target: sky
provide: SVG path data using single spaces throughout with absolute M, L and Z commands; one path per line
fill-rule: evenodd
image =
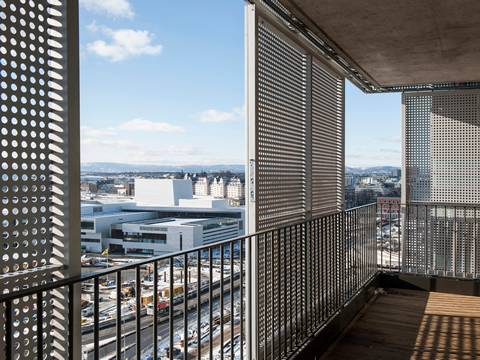
M 171 1 L 163 0 L 80 0 L 80 78 L 81 100 L 81 162 L 109 162 L 166 165 L 182 165 L 241 164 L 245 162 L 244 92 L 244 0 L 210 0 L 207 7 L 204 2 L 196 0 Z M 399 94 L 367 95 L 348 83 L 346 89 L 346 162 L 348 166 L 362 167 L 400 164 L 400 98 Z

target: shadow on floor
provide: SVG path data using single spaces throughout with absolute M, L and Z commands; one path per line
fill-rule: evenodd
M 408 290 L 387 289 L 386 294 L 378 296 L 350 327 L 343 336 L 321 359 L 326 360 L 369 360 L 378 359 L 393 360 L 480 359 L 480 298 L 469 296 Z

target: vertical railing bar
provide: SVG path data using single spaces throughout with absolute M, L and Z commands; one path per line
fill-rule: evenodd
M 244 328 L 243 324 L 244 320 L 244 289 L 243 291 L 244 278 L 243 274 L 244 268 L 243 263 L 244 259 L 243 254 L 244 244 L 244 240 L 239 240 L 239 256 L 240 278 L 240 359 L 243 359 L 243 352 L 244 332 Z
M 415 261 L 415 274 L 418 274 L 418 256 L 420 244 L 419 238 L 420 234 L 418 227 L 420 217 L 418 213 L 419 205 L 418 207 L 418 203 L 415 207 L 416 218 L 415 221 L 415 242 L 413 246 L 414 250 L 413 255 L 414 253 Z
M 345 303 L 346 299 L 347 283 L 347 273 L 346 269 L 347 265 L 347 260 L 346 237 L 346 212 L 342 210 L 341 223 L 341 247 L 342 251 L 341 256 L 341 260 L 342 266 L 341 264 L 342 273 L 341 271 L 342 285 L 342 295 L 341 304 Z
M 326 271 L 325 273 L 326 265 L 326 246 L 325 225 L 325 219 L 323 216 L 320 220 L 320 225 L 321 229 L 320 230 L 321 234 L 320 247 L 321 255 L 320 253 L 320 258 L 321 264 L 320 262 L 321 292 L 321 319 L 322 325 L 326 318 Z
M 424 224 L 425 232 L 424 230 L 425 236 L 425 245 L 424 243 L 425 251 L 425 260 L 424 262 L 425 270 L 424 272 L 426 276 L 428 273 L 428 267 L 429 261 L 428 256 L 428 243 L 429 245 L 428 236 L 428 214 L 429 214 L 428 210 L 428 206 L 429 205 L 425 204 L 425 217 Z
M 158 262 L 155 260 L 154 265 L 153 290 L 154 291 L 153 296 L 153 304 L 154 308 L 153 315 L 153 347 L 154 345 L 153 354 L 153 358 L 156 359 L 158 358 Z
M 7 300 L 5 303 L 5 353 L 6 351 L 5 358 L 7 360 L 12 360 L 13 358 L 13 338 L 12 340 L 13 332 L 13 323 L 12 304 L 12 300 Z
M 320 250 L 322 239 L 320 228 L 320 219 L 315 220 L 316 244 L 316 246 L 314 254 L 315 258 L 315 276 L 316 292 L 315 290 L 316 298 L 315 302 L 316 304 L 315 310 L 316 316 L 316 320 L 317 326 L 321 325 L 322 323 L 321 310 L 322 312 L 321 305 L 321 283 L 320 278 L 321 274 L 320 269 L 321 262 L 320 258 L 321 250 Z
M 174 305 L 173 301 L 174 299 L 173 295 L 174 289 L 174 257 L 170 257 L 169 268 L 169 356 L 170 360 L 173 360 L 174 354 Z
M 224 256 L 225 247 L 222 244 L 220 247 L 220 320 L 220 359 L 223 359 L 224 355 L 224 305 L 225 307 L 224 300 L 224 261 L 225 263 Z
M 122 322 L 121 315 L 121 292 L 122 288 L 121 277 L 121 271 L 117 271 L 116 276 L 116 359 L 121 360 L 122 348 L 122 335 L 121 320 Z
M 274 249 L 274 235 L 273 230 L 270 234 L 271 246 L 271 252 L 270 256 L 271 258 L 270 269 L 271 291 L 271 296 L 270 298 L 272 302 L 270 307 L 271 319 L 271 354 L 271 359 L 273 360 L 275 357 L 274 351 L 275 347 L 275 316 L 274 312 L 275 306 L 275 298 L 274 273 L 274 256 L 275 258 Z
M 281 328 L 282 324 L 281 319 L 282 319 L 281 314 L 281 270 L 280 272 L 281 266 L 281 238 L 280 229 L 277 229 L 276 233 L 277 239 L 276 247 L 277 257 L 276 255 L 277 275 L 276 279 L 277 281 L 277 304 L 278 328 L 277 326 L 278 332 L 278 356 L 281 357 L 282 351 L 282 339 L 281 332 L 282 334 Z
M 477 207 L 474 207 L 474 220 L 473 239 L 473 259 L 474 263 L 473 272 L 473 277 L 476 278 L 477 276 L 477 241 L 478 237 L 477 220 Z
M 289 247 L 290 265 L 289 282 L 289 286 L 291 294 L 290 295 L 290 299 L 291 299 L 289 308 L 290 324 L 290 350 L 292 353 L 293 349 L 293 317 L 294 313 L 292 313 L 293 305 L 292 297 L 293 293 L 293 272 L 294 274 L 293 267 L 294 262 L 292 259 L 292 253 L 293 255 L 292 246 L 292 226 L 290 226 L 289 229 Z M 295 264 L 296 262 L 296 257 L 295 259 Z M 296 300 L 295 298 L 295 302 L 296 304 Z M 296 312 L 295 315 L 296 317 Z
M 390 273 L 392 269 L 392 228 L 392 219 L 391 204 L 389 204 L 389 269 Z
M 334 287 L 334 275 L 333 250 L 333 246 L 332 242 L 333 236 L 333 225 L 332 227 L 333 216 L 329 214 L 326 218 L 327 224 L 327 235 L 326 239 L 328 250 L 327 248 L 328 264 L 329 271 L 328 274 L 329 277 L 328 296 L 329 312 L 328 317 L 330 318 L 334 310 L 334 297 L 333 293 Z
M 312 292 L 312 268 L 313 264 L 312 257 L 312 224 L 310 220 L 306 223 L 307 249 L 306 257 L 307 265 L 307 283 L 308 303 L 308 307 L 306 319 L 307 335 L 310 335 L 312 328 L 312 309 L 313 305 Z
M 409 249 L 410 243 L 410 209 L 411 205 L 409 204 L 405 206 L 406 213 L 405 216 L 406 217 L 405 224 L 406 225 L 404 231 L 406 234 L 405 243 L 403 244 L 404 252 L 403 256 L 405 258 L 405 262 L 410 262 L 409 259 L 410 253 Z M 403 258 L 402 259 L 402 263 L 400 268 L 401 270 L 409 264 L 404 264 Z
M 301 247 L 301 242 L 298 241 L 298 225 L 295 225 L 295 243 L 294 247 L 295 257 L 295 306 L 296 313 L 295 314 L 295 347 L 297 347 L 299 342 L 298 339 L 299 335 L 298 330 L 298 314 L 300 314 L 300 325 L 302 325 L 303 321 L 302 300 L 299 301 L 298 283 L 298 279 L 299 267 L 301 268 L 301 259 L 299 263 L 298 254 L 298 249 L 299 243 Z M 298 307 L 300 303 L 300 312 Z M 301 250 L 300 253 L 301 255 Z
M 302 239 L 305 239 L 302 241 L 301 258 L 301 269 L 300 273 L 302 286 L 301 285 L 302 293 L 302 336 L 300 340 L 300 344 L 307 335 L 307 329 L 308 299 L 306 272 L 302 271 L 307 268 L 307 248 L 308 244 L 307 233 L 307 228 L 306 224 L 301 224 L 300 227 Z M 305 261 L 305 266 L 303 266 L 304 264 Z
M 247 351 L 247 358 L 251 359 L 256 357 L 260 357 L 260 340 L 257 339 L 255 348 L 253 348 L 252 343 L 253 340 L 252 331 L 253 326 L 258 332 L 259 325 L 257 308 L 258 309 L 260 301 L 260 297 L 257 298 L 258 302 L 256 309 L 252 309 L 252 299 L 251 293 L 259 294 L 259 269 L 260 271 L 259 262 L 259 236 L 251 236 L 247 238 L 247 242 L 245 246 L 246 279 L 245 282 L 247 292 L 246 299 L 248 305 L 246 308 L 247 313 L 245 317 L 247 322 L 247 331 L 246 335 Z M 252 247 L 255 246 L 255 259 L 252 259 Z M 254 275 L 252 277 L 251 270 L 254 265 L 256 270 Z M 255 336 L 260 337 L 258 333 L 255 333 Z M 255 287 L 251 286 L 254 281 Z M 254 318 L 255 321 L 247 320 Z M 252 246 L 252 241 L 255 243 Z M 254 260 L 255 264 L 253 264 Z
M 37 298 L 36 300 L 37 312 L 37 317 L 36 321 L 37 329 L 37 359 L 43 359 L 43 293 L 44 292 L 40 291 L 36 294 Z M 69 323 L 74 321 L 73 320 L 73 314 L 69 314 Z
M 137 359 L 141 359 L 141 352 L 142 348 L 141 339 L 141 277 L 140 266 L 136 266 L 135 271 L 136 269 L 136 289 L 135 293 L 136 301 L 136 353 Z
M 438 265 L 437 260 L 438 258 L 438 253 L 440 252 L 439 247 L 439 227 L 437 209 L 437 205 L 435 205 L 434 208 L 435 220 L 434 235 L 434 239 L 436 239 L 436 243 L 435 244 L 436 248 L 433 250 L 437 255 L 435 258 L 434 269 L 434 275 L 438 274 Z M 432 242 L 432 247 L 433 249 L 433 240 Z
M 457 212 L 457 208 L 458 207 L 454 206 L 454 217 L 452 231 L 452 236 L 453 234 L 452 241 L 452 251 L 453 271 L 453 276 L 456 277 L 457 275 L 457 249 L 458 239 Z
M 466 235 L 467 229 L 467 224 L 466 215 L 467 209 L 468 208 L 464 207 L 463 212 L 464 216 L 463 225 L 462 239 L 463 239 L 462 243 L 463 243 L 462 247 L 462 251 L 463 277 L 466 277 L 467 271 L 467 264 L 466 260 L 467 256 L 467 233 Z
M 201 286 L 202 282 L 201 261 L 201 255 L 202 251 L 200 249 L 197 253 L 197 294 L 196 298 L 197 304 L 196 308 L 197 314 L 197 360 L 201 360 Z
M 209 358 L 213 360 L 213 251 L 211 246 L 209 249 Z
M 446 243 L 448 226 L 447 221 L 447 207 L 445 204 L 444 209 L 444 234 L 443 238 L 444 248 L 444 275 L 447 276 L 447 241 Z
M 267 280 L 267 261 L 268 257 L 267 256 L 268 252 L 267 246 L 268 240 L 267 234 L 263 234 L 263 246 L 264 250 L 263 253 L 264 257 L 263 270 L 263 292 L 264 296 L 263 300 L 264 304 L 263 310 L 264 310 L 263 318 L 264 324 L 264 359 L 267 359 L 267 355 L 268 355 L 267 351 L 268 335 L 267 336 L 268 330 L 268 317 L 269 309 L 267 306 L 267 291 L 268 287 Z
M 68 287 L 68 311 L 69 317 L 68 332 L 68 340 L 69 342 L 68 347 L 68 351 L 69 359 L 72 359 L 74 356 L 74 325 L 75 327 L 74 320 L 74 299 L 75 295 L 74 291 L 75 288 L 73 283 L 70 283 Z
M 230 359 L 234 360 L 234 249 L 233 242 L 230 242 L 230 355 Z
M 283 283 L 284 281 L 283 288 L 283 307 L 284 329 L 284 350 L 285 356 L 288 352 L 287 321 L 288 320 L 287 301 L 287 293 L 288 291 L 287 282 L 287 229 L 288 228 L 284 227 L 283 232 L 283 266 L 284 270 Z
M 188 253 L 184 253 L 184 267 L 183 271 L 184 285 L 183 283 L 184 291 L 183 290 L 184 296 L 183 323 L 184 331 L 184 359 L 187 360 L 188 358 L 188 292 L 189 294 L 188 287 Z
M 94 280 L 94 359 L 97 360 L 99 359 L 99 277 L 95 277 Z
M 384 210 L 384 206 L 383 202 L 380 206 L 380 258 L 381 268 L 382 272 L 384 270 L 383 263 L 383 220 Z

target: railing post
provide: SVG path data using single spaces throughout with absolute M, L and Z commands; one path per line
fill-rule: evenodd
M 259 358 L 258 349 L 258 314 L 258 280 L 257 276 L 258 272 L 258 264 L 257 259 L 258 253 L 256 244 L 258 240 L 256 236 L 250 236 L 246 242 L 246 295 L 246 319 L 247 323 L 246 330 L 246 344 L 248 359 L 255 360 Z

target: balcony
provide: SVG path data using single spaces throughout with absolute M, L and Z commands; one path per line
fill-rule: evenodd
M 248 235 L 91 274 L 80 274 L 78 58 L 78 5 L 75 0 L 15 1 L 0 0 L 1 132 L 2 249 L 0 355 L 6 359 L 242 359 L 388 358 L 476 358 L 480 258 L 478 252 L 479 214 L 480 103 L 479 26 L 474 14 L 480 13 L 478 1 L 413 2 L 352 2 L 324 0 L 321 7 L 311 0 L 259 0 L 246 3 L 247 131 L 247 178 Z M 366 92 L 403 92 L 403 173 L 402 200 L 399 206 L 372 204 L 347 210 L 343 206 L 343 178 L 345 165 L 344 92 L 346 78 Z

